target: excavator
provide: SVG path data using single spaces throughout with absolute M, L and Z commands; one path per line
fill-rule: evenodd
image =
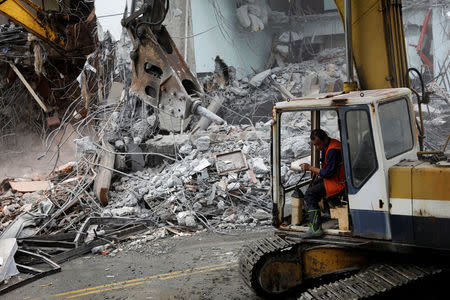
M 424 88 L 419 92 L 409 86 L 409 74 L 414 73 L 421 78 L 417 70 L 408 69 L 402 18 L 402 2 L 398 0 L 334 0 L 345 28 L 347 79 L 342 92 L 327 93 L 290 99 L 274 104 L 272 122 L 271 179 L 274 235 L 250 243 L 242 249 L 239 259 L 239 270 L 244 282 L 259 295 L 268 298 L 279 299 L 293 292 L 301 299 L 358 299 L 382 296 L 403 286 L 410 286 L 445 274 L 449 271 L 450 239 L 450 165 L 445 153 L 450 135 L 441 151 L 423 151 L 424 128 L 421 105 L 427 102 L 427 94 Z M 311 184 L 312 178 L 288 185 L 282 181 L 281 170 L 286 163 L 281 150 L 285 139 L 290 136 L 283 131 L 284 122 L 301 115 L 310 117 L 311 129 L 330 128 L 329 120 L 333 120 L 337 134 L 336 138 L 341 140 L 346 189 L 334 199 L 326 199 L 325 203 L 335 203 L 323 206 L 337 221 L 337 226 L 324 227 L 323 237 L 304 238 L 309 224 L 298 224 L 298 203 L 294 206 L 294 199 L 302 199 L 302 192 Z M 311 165 L 320 168 L 320 152 L 311 145 Z M 417 99 L 418 117 L 415 113 L 413 98 Z M 355 81 L 354 68 L 357 73 L 358 82 Z

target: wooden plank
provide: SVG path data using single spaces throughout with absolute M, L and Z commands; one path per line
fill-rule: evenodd
M 40 106 L 44 111 L 44 112 L 48 112 L 48 110 L 44 103 L 43 103 L 39 97 L 32 88 L 22 74 L 13 63 L 9 63 L 11 67 L 28 90 L 35 100 Z
M 332 219 L 338 219 L 339 229 L 342 230 L 349 230 L 349 225 L 348 210 L 347 206 L 342 207 L 330 208 L 330 215 Z
M 110 187 L 113 173 L 112 169 L 114 168 L 115 156 L 114 152 L 115 150 L 113 146 L 108 142 L 103 139 L 102 144 L 107 151 L 105 151 L 101 154 L 99 171 L 94 181 L 94 190 L 96 198 L 98 199 L 102 206 L 106 206 L 108 203 L 108 194 Z
M 9 181 L 9 183 L 11 187 L 14 192 L 28 193 L 29 192 L 44 191 L 49 190 L 51 187 L 51 182 L 49 181 Z

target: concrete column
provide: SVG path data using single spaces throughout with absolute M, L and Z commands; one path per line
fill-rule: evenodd
M 193 73 L 195 74 L 196 68 L 195 60 L 194 43 L 192 23 L 191 0 L 170 0 L 170 9 L 163 24 L 165 25 L 180 53 Z

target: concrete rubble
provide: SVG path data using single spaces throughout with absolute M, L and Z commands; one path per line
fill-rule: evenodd
M 252 32 L 260 31 L 264 30 L 264 28 L 268 23 L 270 13 L 271 15 L 271 10 L 269 6 L 263 1 L 259 0 L 251 0 L 247 1 L 241 1 L 244 3 L 236 9 L 236 14 L 238 19 L 241 26 Z
M 62 131 L 71 123 L 76 128 L 70 137 L 75 143 L 77 160 L 60 167 L 55 166 L 50 174 L 29 178 L 6 178 L 0 185 L 0 263 L 0 281 L 17 273 L 13 260 L 7 260 L 18 250 L 47 248 L 45 255 L 57 263 L 88 253 L 114 256 L 120 251 L 141 249 L 145 243 L 172 236 L 190 235 L 206 230 L 222 233 L 230 229 L 272 225 L 270 138 L 272 108 L 275 103 L 290 98 L 342 91 L 346 68 L 344 47 L 321 50 L 313 59 L 289 64 L 278 57 L 289 55 L 289 43 L 302 40 L 302 35 L 288 30 L 279 36 L 274 50 L 277 67 L 257 71 L 240 79 L 236 79 L 236 69 L 228 66 L 217 56 L 215 75 L 203 79 L 205 93 L 201 98 L 202 106 L 207 107 L 214 101 L 219 104 L 218 115 L 226 121 L 224 125 L 208 124 L 202 129 L 200 116 L 192 116 L 180 132 L 161 130 L 157 108 L 147 104 L 129 91 L 131 76 L 130 41 L 123 36 L 111 53 L 117 50 L 114 58 L 116 65 L 106 77 L 121 81 L 120 88 L 98 104 L 88 109 L 68 109 L 47 139 L 47 143 L 63 143 L 63 138 L 54 142 L 56 132 Z M 289 186 L 299 181 L 303 174 L 290 168 L 291 162 L 296 160 L 309 161 L 310 147 L 309 133 L 311 126 L 308 113 L 285 114 L 281 129 L 281 183 Z M 443 145 L 438 139 L 449 132 L 449 93 L 440 87 L 430 84 L 427 88 L 436 91 L 424 111 L 427 149 L 440 149 Z M 284 13 L 271 11 L 264 1 L 242 1 L 236 11 L 240 24 L 249 31 L 261 31 L 273 18 L 278 23 L 286 22 Z M 104 172 L 108 173 L 106 189 L 97 188 L 99 177 Z M 337 116 L 330 113 L 323 113 L 321 121 L 337 121 Z M 338 137 L 338 127 L 324 127 L 331 137 Z M 10 114 L 10 106 L 0 106 L 0 116 Z M 97 73 L 88 60 L 83 72 Z M 2 248 L 6 242 L 10 248 L 3 257 Z M 47 245 L 42 241 L 50 238 L 53 244 Z M 113 86 L 114 82 L 106 82 L 104 86 Z
M 101 155 L 107 150 L 95 135 L 79 135 L 75 141 L 80 160 L 56 169 L 50 176 L 35 178 L 36 182 L 48 182 L 45 188 L 28 193 L 11 189 L 17 180 L 9 180 L 3 183 L 0 196 L 2 212 L 0 231 L 3 237 L 23 239 L 44 234 L 56 234 L 78 230 L 90 216 L 116 221 L 131 217 L 138 224 L 145 220 L 147 231 L 140 240 L 148 241 L 172 235 L 192 234 L 197 231 L 208 230 L 218 231 L 242 227 L 251 227 L 270 224 L 271 217 L 270 174 L 270 118 L 273 103 L 284 100 L 286 91 L 296 97 L 326 92 L 341 91 L 344 78 L 344 49 L 337 48 L 321 51 L 314 60 L 273 68 L 238 80 L 232 76 L 227 85 L 217 85 L 209 91 L 205 99 L 219 97 L 224 100 L 218 114 L 229 123 L 224 125 L 211 125 L 204 131 L 177 133 L 161 132 L 158 128 L 158 119 L 153 109 L 134 97 L 122 92 L 123 102 L 108 104 L 104 107 L 117 107 L 109 114 L 103 114 L 104 108 L 99 108 L 99 127 L 115 158 L 111 171 L 112 177 L 105 208 L 101 206 L 91 188 L 96 176 L 92 171 L 92 167 L 101 167 Z M 299 180 L 302 174 L 290 168 L 291 161 L 301 159 L 307 162 L 310 150 L 309 135 L 310 126 L 308 113 L 294 113 L 285 115 L 281 132 L 284 137 L 281 146 L 281 174 L 283 184 L 292 184 Z M 441 96 L 435 96 L 424 112 L 426 125 L 441 131 L 448 127 L 448 106 Z M 113 242 L 93 247 L 95 253 L 118 253 L 107 249 L 117 248 Z M 335 115 L 323 114 L 322 121 L 337 120 Z M 337 136 L 339 130 L 331 127 L 326 129 L 331 136 Z M 429 149 L 440 145 L 428 144 Z M 434 135 L 437 131 L 427 133 Z
M 336 48 L 332 49 L 327 49 L 319 53 L 315 59 L 287 65 L 284 67 L 277 67 L 263 71 L 257 74 L 235 80 L 229 85 L 221 89 L 216 89 L 210 93 L 223 98 L 223 104 L 219 112 L 228 123 L 236 124 L 254 122 L 265 122 L 269 121 L 271 117 L 273 104 L 280 101 L 284 101 L 287 97 L 280 92 L 280 86 L 295 97 L 299 97 L 316 93 L 320 93 L 338 91 L 342 90 L 345 79 L 345 52 L 344 48 Z
M 179 148 L 178 153 L 179 159 L 173 162 L 131 173 L 129 178 L 125 176 L 113 183 L 113 187 L 110 193 L 110 203 L 102 214 L 106 216 L 136 215 L 141 218 L 151 218 L 160 224 L 172 222 L 182 226 L 192 227 L 196 229 L 209 228 L 231 228 L 248 225 L 256 226 L 259 219 L 253 218 L 253 214 L 260 206 L 270 212 L 269 179 L 269 157 L 268 153 L 269 139 L 268 130 L 258 123 L 256 130 L 247 126 L 243 128 L 239 126 L 223 126 L 211 125 L 207 133 L 191 136 L 190 140 L 184 140 L 184 144 L 175 143 L 171 145 Z M 248 172 L 230 173 L 219 177 L 216 168 L 214 154 L 237 150 L 245 147 L 247 157 L 253 157 L 253 173 L 260 179 L 257 184 L 250 182 Z M 153 140 L 154 147 L 158 147 L 160 141 L 164 144 L 163 140 Z M 169 154 L 174 153 L 168 150 L 163 153 Z M 234 214 L 236 218 L 229 216 Z

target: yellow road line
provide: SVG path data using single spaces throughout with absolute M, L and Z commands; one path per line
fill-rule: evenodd
M 164 280 L 181 277 L 184 276 L 192 275 L 201 273 L 211 271 L 219 270 L 224 269 L 230 267 L 234 267 L 238 265 L 239 264 L 234 264 L 232 265 L 231 265 L 219 267 L 209 269 L 187 273 L 176 275 L 159 278 L 157 279 L 160 280 Z
M 126 284 L 138 282 L 156 278 L 159 277 L 169 276 L 183 273 L 188 272 L 198 271 L 200 270 L 213 268 L 227 266 L 234 263 L 230 262 L 216 265 L 212 265 L 195 268 L 191 268 L 167 273 L 153 275 L 145 277 L 128 280 L 124 281 L 101 285 L 93 287 L 82 289 L 71 291 L 60 293 L 53 295 L 53 297 L 60 297 L 75 294 L 77 294 L 89 291 L 118 286 L 122 286 Z
M 158 278 L 160 280 L 164 280 L 181 277 L 193 275 L 206 272 L 219 270 L 235 266 L 237 266 L 237 264 L 233 264 L 231 265 L 229 264 L 224 266 L 212 268 L 204 269 L 196 271 L 189 271 L 193 269 L 189 269 L 182 273 L 177 275 L 170 276 Z M 114 287 L 91 291 L 79 294 L 72 295 L 66 298 L 70 299 L 88 295 L 119 289 L 134 286 L 140 285 L 146 283 L 147 280 L 143 280 L 141 281 L 125 285 L 116 286 Z M 163 274 L 159 275 L 160 276 Z
M 92 294 L 99 293 L 112 290 L 123 288 L 140 285 L 141 284 L 143 284 L 147 281 L 142 281 L 138 282 L 125 285 L 117 286 L 115 287 L 92 291 L 74 295 L 67 297 L 69 299 L 83 296 Z

